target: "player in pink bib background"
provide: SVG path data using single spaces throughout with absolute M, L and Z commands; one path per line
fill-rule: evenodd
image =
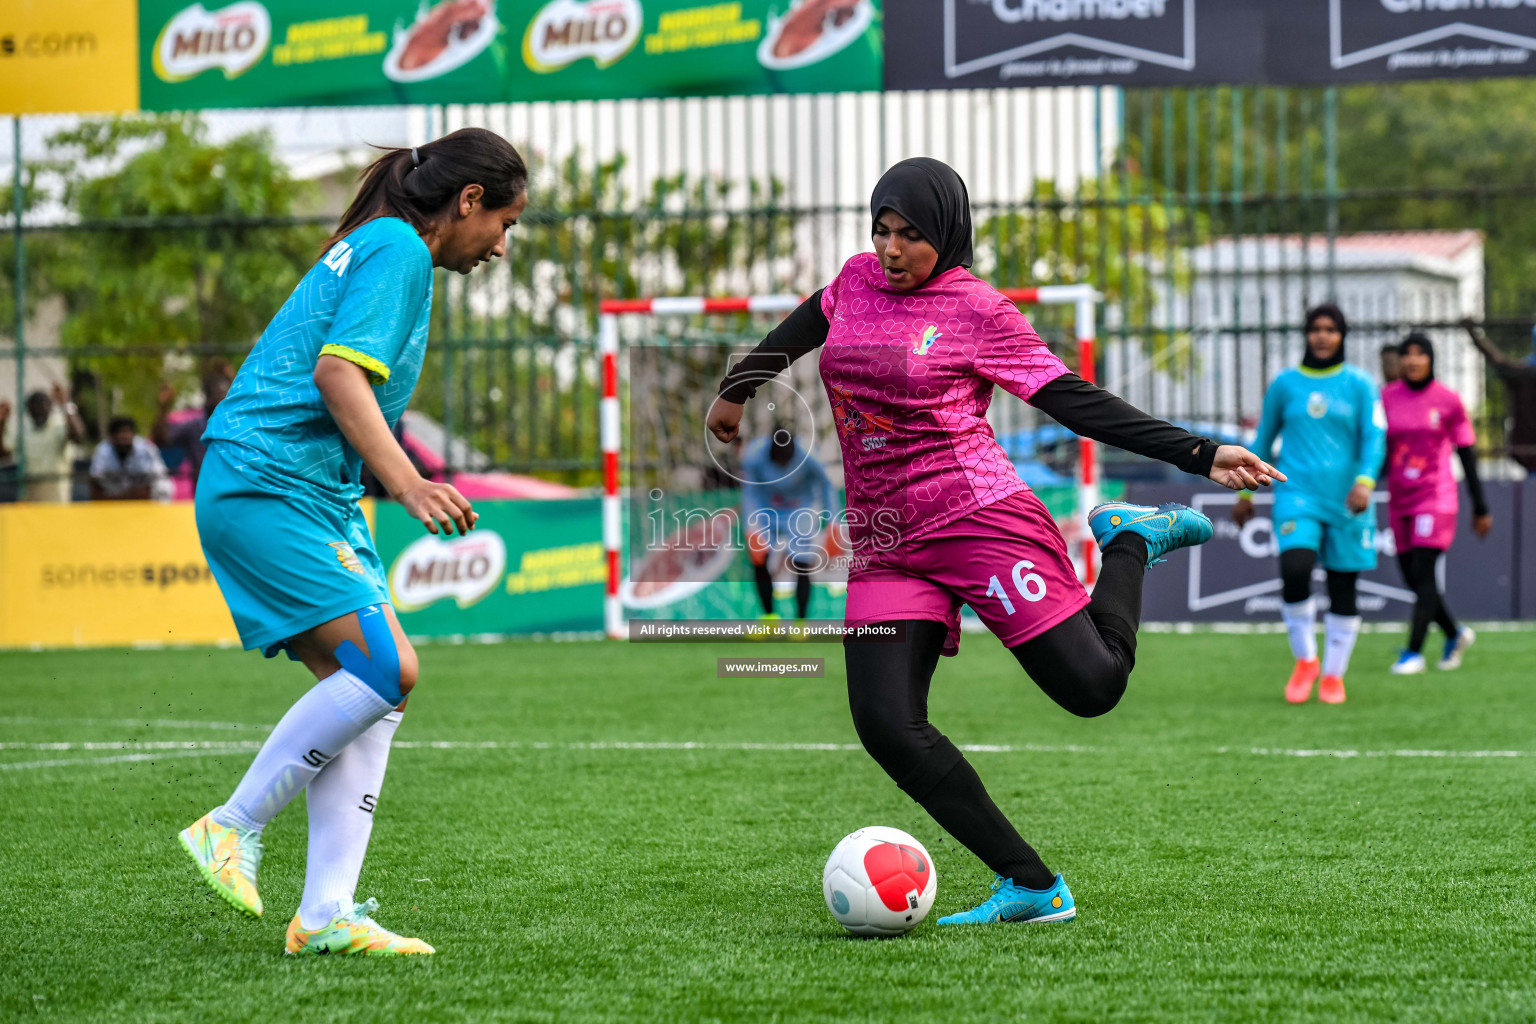
M 1446 636 L 1439 669 L 1458 669 L 1465 651 L 1475 640 L 1474 630 L 1456 623 L 1440 590 L 1436 575 L 1437 562 L 1454 540 L 1458 510 L 1458 490 L 1449 459 L 1453 447 L 1460 459 L 1473 508 L 1473 527 L 1479 538 L 1488 535 L 1492 524 L 1477 469 L 1474 433 L 1458 394 L 1435 379 L 1433 345 L 1424 334 L 1410 334 L 1399 347 L 1400 379 L 1385 387 L 1381 395 L 1387 422 L 1387 477 L 1390 521 L 1402 576 L 1416 597 L 1407 646 L 1391 669 L 1394 674 L 1417 674 L 1427 670 L 1422 651 L 1431 621 L 1438 624 Z
M 972 232 L 968 194 L 959 174 L 938 160 L 903 160 L 882 177 L 871 198 L 873 252 L 853 256 L 833 282 L 798 307 L 723 379 L 707 424 L 727 444 L 737 438 L 744 402 L 797 358 L 816 350 L 843 453 L 850 557 L 846 623 L 893 627 L 894 639 L 846 638 L 845 651 L 850 708 L 861 743 L 882 768 L 946 830 L 995 871 L 994 894 L 977 908 L 940 919 L 941 925 L 1068 920 L 1076 914 L 1072 894 L 998 808 L 959 748 L 927 721 L 928 690 L 940 656 L 958 653 L 961 606 L 968 604 L 1048 696 L 1072 714 L 1093 718 L 1117 706 L 1132 671 L 1145 571 L 1169 551 L 1210 539 L 1211 521 L 1182 505 L 1101 504 L 1088 517 L 1102 553 L 1102 570 L 1091 600 L 1078 580 L 1063 539 L 1047 509 L 1020 479 L 985 417 L 995 386 L 1001 386 L 1082 435 L 1166 462 L 1235 490 L 1285 477 L 1242 447 L 1221 445 L 1149 416 L 1068 371 L 1011 301 L 971 274 Z

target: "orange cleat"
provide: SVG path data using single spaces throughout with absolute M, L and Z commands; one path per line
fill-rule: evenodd
M 1319 700 L 1324 703 L 1334 704 L 1343 703 L 1346 698 L 1344 683 L 1342 677 L 1333 675 L 1328 675 L 1323 677 L 1319 687 Z
M 1315 658 L 1308 660 L 1298 659 L 1288 682 L 1285 692 L 1286 701 L 1293 704 L 1305 703 L 1310 698 L 1313 684 L 1317 678 L 1320 670 L 1320 661 Z

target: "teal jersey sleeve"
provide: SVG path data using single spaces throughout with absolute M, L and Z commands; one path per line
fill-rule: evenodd
M 347 359 L 363 367 L 375 386 L 388 382 L 410 339 L 418 313 L 431 291 L 431 263 L 420 259 L 421 241 L 405 222 L 393 221 L 405 230 L 383 230 L 353 245 L 351 236 L 336 243 L 321 261 L 336 270 L 342 296 L 320 352 Z
M 835 516 L 837 509 L 835 503 L 835 492 L 829 477 L 824 467 L 812 456 L 807 459 L 806 465 L 807 471 L 812 473 L 815 481 L 814 488 L 815 495 L 819 500 L 816 506 Z
M 321 355 L 336 355 L 364 367 L 374 385 L 373 394 L 392 429 L 408 405 L 424 360 L 430 321 L 432 289 L 431 254 L 412 226 L 396 218 L 378 218 L 357 228 L 336 244 L 306 273 L 244 361 L 227 396 L 210 417 L 203 440 L 228 445 L 231 460 L 274 492 L 294 491 L 348 504 L 361 496 L 361 458 L 342 435 L 312 377 Z
M 1287 378 L 1283 375 L 1271 382 L 1265 396 L 1253 448 L 1254 453 L 1267 462 L 1274 463 L 1274 445 L 1279 433 L 1284 401 L 1284 382 Z
M 1358 405 L 1361 411 L 1359 418 L 1359 459 L 1356 469 L 1356 479 L 1365 478 L 1375 482 L 1384 464 L 1386 427 L 1384 410 L 1379 393 L 1373 381 L 1361 372 L 1357 378 L 1360 395 Z

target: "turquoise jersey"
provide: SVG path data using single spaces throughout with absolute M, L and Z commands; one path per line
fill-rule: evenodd
M 382 413 L 392 429 L 407 407 L 424 361 L 432 296 L 432 255 L 413 227 L 398 218 L 378 218 L 363 225 L 335 244 L 303 278 L 242 365 L 228 394 L 210 418 L 203 440 L 221 445 L 227 459 L 265 487 L 351 506 L 362 496 L 361 457 L 343 437 L 312 378 L 319 356 L 330 353 L 358 364 L 367 371 Z
M 830 515 L 835 512 L 832 484 L 821 464 L 796 441 L 794 453 L 786 466 L 781 466 L 771 459 L 771 437 L 764 436 L 749 443 L 741 457 L 743 516 L 750 524 L 753 514 L 766 510 L 787 515 L 800 508 L 821 509 Z
M 1267 391 L 1253 451 L 1287 475 L 1289 481 L 1275 486 L 1277 504 L 1282 502 L 1298 514 L 1326 522 L 1347 520 L 1346 497 L 1358 478 L 1374 481 L 1383 464 L 1385 421 L 1377 389 L 1368 375 L 1353 366 L 1343 364 L 1321 371 L 1295 367 L 1280 374 Z M 1277 457 L 1273 454 L 1277 437 L 1281 446 Z

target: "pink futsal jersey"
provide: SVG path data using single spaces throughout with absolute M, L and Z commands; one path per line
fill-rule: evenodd
M 850 539 L 861 556 L 872 556 L 1026 489 L 985 418 L 995 383 L 1024 400 L 1067 370 L 1012 302 L 962 268 L 950 269 L 909 293 L 890 288 L 874 253 L 864 253 L 851 258 L 821 297 L 831 327 L 820 357 L 820 372 L 829 396 L 843 453 Z
M 1449 388 L 1434 380 L 1421 390 L 1414 390 L 1400 380 L 1383 388 L 1382 399 L 1387 422 L 1389 509 L 1394 516 L 1446 513 L 1454 515 L 1458 510 L 1457 483 L 1452 474 L 1450 460 L 1452 449 L 1472 445 L 1476 439 L 1459 396 Z

